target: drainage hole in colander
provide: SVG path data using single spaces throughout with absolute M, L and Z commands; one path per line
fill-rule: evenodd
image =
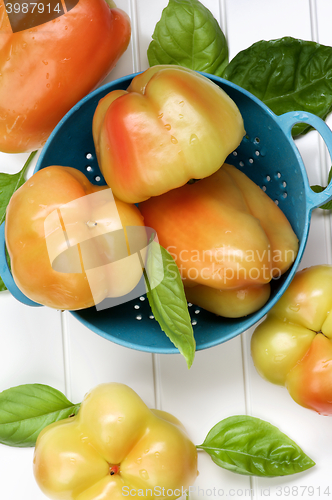
M 86 166 L 86 168 L 87 172 L 91 172 L 93 170 L 91 166 L 90 165 Z
M 141 314 L 137 314 L 135 319 L 138 321 L 140 321 L 143 319 L 143 315 Z M 191 320 L 192 327 L 193 326 L 197 325 L 198 322 L 196 318 L 192 319 Z M 194 310 L 194 314 L 196 315 L 200 314 L 201 311 L 200 308 L 195 307 L 197 308 Z M 147 317 L 151 320 L 155 320 L 155 319 L 154 315 L 150 313 Z M 140 305 L 135 303 L 134 308 L 137 312 L 140 308 Z M 192 303 L 188 303 L 188 308 L 192 307 L 193 305 Z M 143 297 L 140 297 L 140 300 L 143 301 L 145 300 L 145 297 L 141 296 Z
M 260 155 L 260 151 L 256 150 L 255 153 L 256 156 L 259 156 Z
M 254 162 L 253 158 L 249 158 L 249 160 L 248 160 L 250 164 L 253 164 Z
M 145 301 L 145 297 L 143 296 L 141 296 L 139 300 L 141 301 Z
M 266 188 L 267 189 L 265 185 L 263 185 L 262 188 L 263 191 L 266 192 Z
M 279 201 L 277 199 L 273 201 L 276 203 L 274 204 L 279 205 Z
M 277 177 L 280 178 L 281 178 L 281 173 L 279 172 L 277 172 Z
M 239 164 L 240 167 L 244 167 L 244 162 L 242 161 L 240 161 Z
M 287 192 L 284 192 L 282 196 L 284 197 L 282 198 L 287 198 Z
M 254 143 L 258 144 L 260 141 L 259 137 L 257 137 L 254 139 Z
M 235 157 L 238 155 L 237 151 L 234 151 L 233 153 L 233 157 L 234 155 Z
M 266 177 L 266 181 L 268 182 L 272 179 L 271 178 L 268 174 Z
M 100 182 L 101 181 L 101 177 L 97 175 L 96 177 L 95 175 L 95 180 L 96 182 Z
M 92 153 L 88 152 L 89 153 L 86 153 L 85 157 L 90 160 L 90 159 L 94 158 L 93 157 Z
M 287 185 L 288 184 L 284 181 L 283 180 L 282 186 L 285 188 Z

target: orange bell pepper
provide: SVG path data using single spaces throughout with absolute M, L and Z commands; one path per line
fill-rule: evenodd
M 332 416 L 332 266 L 326 265 L 317 265 L 299 271 L 282 297 L 270 311 L 265 319 L 254 331 L 251 341 L 251 351 L 254 364 L 259 374 L 268 381 L 276 384 L 285 386 L 294 400 L 300 405 L 324 415 Z
M 11 153 L 31 151 L 42 147 L 52 130 L 68 110 L 82 98 L 100 84 L 114 66 L 129 44 L 131 29 L 129 17 L 121 10 L 116 8 L 113 0 L 81 0 L 72 8 L 60 16 L 46 23 L 34 26 L 23 31 L 13 32 L 4 2 L 0 0 L 0 151 Z M 23 15 L 23 10 L 16 16 L 27 16 L 27 24 L 31 19 L 31 10 Z M 38 14 L 34 13 L 34 17 L 38 23 Z M 61 10 L 64 4 L 60 1 Z
M 130 205 L 115 199 L 107 186 L 95 186 L 78 170 L 68 167 L 51 166 L 40 170 L 27 180 L 25 184 L 14 193 L 7 207 L 5 232 L 6 244 L 10 257 L 13 277 L 17 285 L 24 294 L 35 302 L 58 309 L 77 310 L 99 304 L 107 297 L 121 297 L 133 290 L 141 279 L 147 237 L 141 214 L 135 205 Z M 137 253 L 142 251 L 141 260 Z
M 171 253 L 177 264 L 184 282 L 188 300 L 210 311 L 223 316 L 236 317 L 246 315 L 260 308 L 269 299 L 271 279 L 282 275 L 293 263 L 298 251 L 298 240 L 289 222 L 278 206 L 254 183 L 241 171 L 225 163 L 216 173 L 195 183 L 186 185 L 145 201 L 139 205 L 145 224 L 156 229 L 160 243 Z
M 227 157 L 240 143 L 245 134 L 242 117 L 236 105 L 224 91 L 209 79 L 191 70 L 177 66 L 153 66 L 134 78 L 127 90 L 116 90 L 110 93 L 101 100 L 96 110 L 93 123 L 93 136 L 100 168 L 107 183 L 117 198 L 130 203 L 137 203 L 183 185 L 192 178 L 198 179 L 206 177 L 217 171 Z

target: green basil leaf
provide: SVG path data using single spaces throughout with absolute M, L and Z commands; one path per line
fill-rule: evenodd
M 221 76 L 228 62 L 228 48 L 226 39 L 217 21 L 209 10 L 197 0 L 169 0 L 167 7 L 163 10 L 161 18 L 156 25 L 147 53 L 150 66 L 161 64 L 173 64 L 183 66 L 195 70 Z
M 223 77 L 249 91 L 265 103 L 277 116 L 290 111 L 304 111 L 313 113 L 324 120 L 332 109 L 332 48 L 310 41 L 306 41 L 289 37 L 285 37 L 280 39 L 267 41 L 260 41 L 237 54 L 226 68 Z M 296 136 L 309 130 L 310 126 L 301 123 L 294 126 L 292 132 Z
M 37 151 L 33 151 L 29 156 L 21 171 L 15 174 L 0 173 L 0 226 L 5 219 L 5 215 L 7 206 L 11 197 L 16 190 L 24 184 L 25 180 L 24 176 L 29 166 Z M 7 289 L 2 280 L 0 275 L 0 291 L 3 291 Z
M 7 389 L 0 393 L 0 443 L 11 446 L 20 447 L 25 447 L 34 446 L 37 438 L 43 428 L 52 423 L 66 418 L 73 414 L 77 414 L 80 405 L 71 403 L 61 392 L 49 386 L 40 384 L 27 384 Z
M 326 188 L 319 185 L 315 185 L 311 186 L 311 188 L 315 193 L 319 193 L 325 190 Z M 332 208 L 332 200 L 324 204 L 317 208 L 319 208 L 325 210 L 331 210 Z
M 326 188 L 319 185 L 315 185 L 311 186 L 311 188 L 315 193 L 319 193 L 325 190 Z M 322 209 L 327 210 L 332 210 L 332 200 L 321 206 L 318 208 Z M 329 172 L 328 179 L 328 184 L 331 182 L 332 178 L 332 167 L 331 167 Z
M 147 260 L 145 277 L 148 285 L 148 290 L 147 297 L 153 314 L 161 328 L 184 357 L 189 369 L 192 364 L 195 354 L 195 341 L 183 285 L 178 267 L 169 252 L 156 242 L 152 242 L 149 246 L 149 251 Z M 154 287 L 154 281 L 159 284 Z
M 198 449 L 205 450 L 216 464 L 224 468 L 239 474 L 269 477 L 288 475 L 304 471 L 316 465 L 301 449 L 297 444 L 270 423 L 254 417 L 243 415 L 245 416 L 235 416 L 224 419 L 213 427 L 208 434 L 202 445 L 197 446 Z

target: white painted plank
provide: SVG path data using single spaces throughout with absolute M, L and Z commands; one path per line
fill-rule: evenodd
M 41 491 L 35 481 L 32 470 L 33 456 L 34 448 L 13 448 L 0 445 L 0 461 L 1 471 L 0 475 L 1 485 L 0 490 L 1 498 L 8 500 L 17 500 L 23 498 L 26 500 L 44 500 L 47 498 Z
M 107 340 L 88 329 L 69 313 L 67 316 L 69 336 L 70 369 L 71 393 L 75 402 L 81 401 L 85 393 L 100 383 L 109 382 L 119 382 L 127 384 L 137 392 L 149 407 L 155 407 L 153 375 L 152 354 L 140 352 L 119 345 Z
M 297 0 L 256 0 L 252 3 L 247 0 L 224 0 L 226 5 L 227 25 L 227 34 L 231 59 L 239 52 L 247 48 L 254 43 L 260 40 L 270 40 L 287 36 L 311 40 L 311 21 L 310 16 L 309 1 Z
M 30 383 L 41 383 L 51 385 L 64 393 L 64 368 L 63 364 L 60 313 L 43 307 L 39 308 L 33 308 L 20 304 L 7 292 L 1 292 L 0 301 L 0 315 L 1 319 L 0 344 L 1 361 L 0 366 L 0 391 L 19 385 Z M 32 473 L 32 463 L 33 449 L 11 448 L 0 444 L 0 482 L 0 496 L 9 500 L 16 500 L 24 495 L 25 500 L 37 500 L 45 498 L 36 486 Z M 17 481 L 17 471 L 21 480 Z

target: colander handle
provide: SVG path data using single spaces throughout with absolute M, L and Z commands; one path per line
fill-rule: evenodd
M 41 305 L 31 300 L 22 293 L 15 283 L 13 278 L 7 261 L 6 255 L 5 234 L 5 221 L 0 226 L 0 275 L 5 285 L 12 295 L 19 301 L 26 305 L 33 306 L 41 306 Z
M 315 115 L 308 112 L 299 112 L 289 112 L 279 116 L 277 116 L 277 120 L 287 136 L 292 140 L 292 128 L 295 124 L 302 123 L 306 123 L 316 129 L 323 139 L 328 149 L 332 162 L 332 131 L 323 120 Z M 306 199 L 309 210 L 316 208 L 326 203 L 332 199 L 332 180 L 325 190 L 319 193 L 315 193 L 310 187 L 309 181 L 305 182 Z

